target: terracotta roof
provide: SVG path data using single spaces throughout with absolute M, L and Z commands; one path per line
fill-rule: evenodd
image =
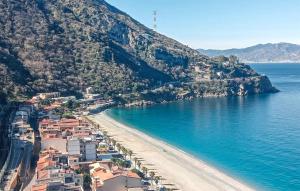
M 57 163 L 54 161 L 45 161 L 47 162 L 42 162 L 37 165 L 37 170 L 39 171 L 43 170 L 47 167 L 50 167 L 55 165 Z
M 45 183 L 43 184 L 33 185 L 31 191 L 47 191 L 47 184 Z
M 101 170 L 94 171 L 94 173 L 92 175 L 93 178 L 98 178 L 103 181 L 113 178 L 114 178 L 114 175 L 110 172 L 103 170 L 105 169 L 99 169 Z
M 100 167 L 96 166 L 95 166 L 93 174 L 92 172 L 92 177 L 94 178 L 98 178 L 103 181 L 114 178 L 120 176 L 126 176 L 132 178 L 140 178 L 136 173 L 129 171 L 121 171 L 120 169 L 116 169 L 114 172 L 108 171 Z
M 138 174 L 131 171 L 129 171 L 127 175 L 128 177 L 135 178 L 140 178 Z
M 37 179 L 44 179 L 49 178 L 49 171 L 47 170 L 40 170 L 42 171 L 37 171 Z

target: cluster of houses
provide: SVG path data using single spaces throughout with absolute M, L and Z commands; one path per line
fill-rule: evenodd
M 53 109 L 48 106 L 44 106 L 39 113 L 39 128 L 41 148 L 34 178 L 30 189 L 34 191 L 59 190 L 78 191 L 82 190 L 105 191 L 133 191 L 158 190 L 158 183 L 154 186 L 142 169 L 137 167 L 136 162 L 132 162 L 131 158 L 132 152 L 124 151 L 126 150 L 106 135 L 106 132 L 101 130 L 99 125 L 92 123 L 89 119 L 82 115 L 74 115 L 67 118 L 63 118 L 57 115 L 53 115 Z M 61 102 L 57 101 L 57 94 L 43 95 L 42 99 L 46 98 L 55 99 L 56 108 L 61 106 Z
M 83 118 L 76 118 L 74 119 L 62 119 L 58 120 L 44 119 L 39 122 L 39 127 L 41 139 L 41 151 L 39 159 L 37 163 L 36 182 L 32 187 L 32 191 L 51 190 L 55 189 L 56 190 L 84 190 L 84 175 L 87 174 L 91 181 L 86 184 L 90 185 L 91 189 L 97 191 L 136 190 L 145 190 L 140 177 L 129 169 L 125 168 L 121 168 L 113 164 L 111 160 L 113 157 L 124 160 L 122 155 L 113 149 L 111 145 L 108 143 L 103 134 Z

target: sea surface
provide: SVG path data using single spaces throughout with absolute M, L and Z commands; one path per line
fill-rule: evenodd
M 300 191 L 300 64 L 252 64 L 251 66 L 261 74 L 266 74 L 271 80 L 274 86 L 282 91 L 276 94 L 257 95 L 244 97 L 212 98 L 203 98 L 190 101 L 184 101 L 161 105 L 156 105 L 144 108 L 118 109 L 107 110 L 107 113 L 116 120 L 139 130 L 147 134 L 162 140 L 185 151 L 231 175 L 259 190 L 282 191 Z

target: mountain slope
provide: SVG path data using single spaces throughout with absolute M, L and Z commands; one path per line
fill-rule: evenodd
M 274 44 L 268 43 L 270 44 L 261 44 L 241 49 L 216 50 L 210 49 L 206 50 L 202 49 L 198 49 L 199 52 L 206 55 L 211 56 L 218 56 L 222 55 L 227 56 L 234 55 L 238 57 L 239 57 L 242 62 L 294 62 L 299 63 L 300 61 L 300 45 L 293 44 L 287 43 L 280 43 Z
M 5 59 L 0 59 L 0 83 L 4 90 L 14 95 L 23 94 L 29 95 L 37 92 L 52 91 L 59 91 L 65 94 L 79 94 L 86 88 L 92 86 L 95 92 L 101 94 L 106 98 L 118 95 L 135 95 L 140 99 L 145 99 L 155 93 L 164 99 L 176 99 L 185 92 L 191 96 L 220 95 L 238 95 L 241 85 L 249 88 L 248 93 L 262 93 L 275 91 L 267 77 L 259 75 L 249 67 L 234 61 L 229 65 L 224 65 L 220 60 L 213 60 L 174 40 L 159 34 L 147 28 L 119 10 L 102 0 L 1 0 L 0 5 L 0 52 Z M 15 67 L 11 68 L 12 62 Z M 4 79 L 7 75 L 9 79 Z M 15 78 L 17 75 L 20 79 Z

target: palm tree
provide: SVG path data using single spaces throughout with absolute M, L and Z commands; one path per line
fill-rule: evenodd
M 135 169 L 137 166 L 138 158 L 134 157 Z
M 159 176 L 155 176 L 155 181 L 156 185 L 158 185 L 160 178 Z
M 115 150 L 116 144 L 116 140 L 112 139 L 112 144 Z
M 153 182 L 155 174 L 152 170 L 150 173 L 151 180 L 151 184 L 153 184 Z
M 111 142 L 111 138 L 107 136 L 107 143 L 110 144 Z
M 105 137 L 107 137 L 107 133 L 109 133 L 107 131 L 103 131 L 104 138 Z
M 147 176 L 148 169 L 146 167 L 142 167 L 142 170 L 145 176 Z
M 131 150 L 128 150 L 128 154 L 130 158 L 130 161 L 133 153 Z
M 128 153 L 127 149 L 125 147 L 121 147 L 121 150 L 125 158 L 126 161 L 126 157 Z
M 119 153 L 121 149 L 121 147 L 120 143 L 117 143 L 116 146 Z
M 84 189 L 89 190 L 90 188 L 90 184 L 91 186 L 92 180 L 90 175 L 91 174 L 85 173 L 83 177 L 83 185 Z
M 139 168 L 139 170 L 141 166 L 141 162 L 139 161 L 137 161 L 137 165 Z
M 118 165 L 118 159 L 114 158 L 112 158 L 111 161 L 113 164 L 114 165 Z

